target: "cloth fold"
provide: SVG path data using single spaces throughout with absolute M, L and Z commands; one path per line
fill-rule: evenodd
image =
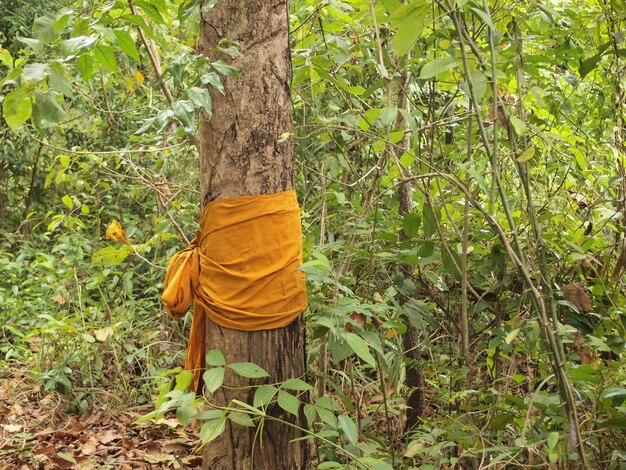
M 196 392 L 200 391 L 202 374 L 205 368 L 206 318 L 224 327 L 245 331 L 267 330 L 286 326 L 297 318 L 307 306 L 305 274 L 297 269 L 302 263 L 302 241 L 300 212 L 294 190 L 270 195 L 246 196 L 214 201 L 205 206 L 196 236 L 187 247 L 175 254 L 168 263 L 162 300 L 169 315 L 181 320 L 193 302 L 194 308 L 185 366 L 194 373 L 193 387 Z

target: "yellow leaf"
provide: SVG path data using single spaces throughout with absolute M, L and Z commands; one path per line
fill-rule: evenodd
M 399 332 L 396 328 L 392 328 L 388 330 L 387 330 L 385 334 L 385 337 L 388 339 L 392 339 L 396 337 L 399 333 Z
M 127 77 L 125 78 L 127 90 L 131 93 L 134 93 L 135 91 L 135 84 L 132 78 L 131 77 Z
M 144 80 L 144 75 L 138 70 L 134 72 L 134 76 L 137 83 L 140 87 L 143 84 Z
M 127 237 L 123 228 L 118 222 L 117 220 L 113 219 L 109 225 L 106 230 L 105 237 L 106 240 L 110 240 L 115 241 L 120 243 L 129 244 Z
M 535 147 L 528 147 L 517 159 L 517 161 L 521 163 L 526 162 L 533 158 L 535 154 Z

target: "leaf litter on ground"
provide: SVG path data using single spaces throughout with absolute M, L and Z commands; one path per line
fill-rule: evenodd
M 19 371 L 13 366 L 11 372 L 0 370 L 0 469 L 33 470 L 79 469 L 83 470 L 108 468 L 125 470 L 144 469 L 200 468 L 203 456 L 197 454 L 198 433 L 190 426 L 184 427 L 174 419 L 162 419 L 163 422 L 135 424 L 137 419 L 151 410 L 151 405 L 124 410 L 116 410 L 101 406 L 82 416 L 66 412 L 57 393 L 44 390 L 41 383 L 33 383 L 26 370 Z

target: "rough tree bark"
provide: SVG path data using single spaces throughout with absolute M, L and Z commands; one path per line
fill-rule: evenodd
M 288 39 L 288 2 L 283 0 L 220 0 L 213 9 L 201 15 L 200 51 L 213 60 L 219 58 L 235 66 L 240 76 L 224 78 L 225 95 L 213 92 L 213 118 L 201 126 L 198 138 L 200 152 L 201 190 L 204 204 L 216 200 L 245 195 L 271 194 L 293 189 L 293 141 L 284 136 L 292 131 L 292 109 L 290 89 L 291 69 Z M 203 469 L 220 470 L 254 469 L 259 470 L 296 470 L 305 468 L 307 459 L 307 441 L 290 442 L 302 435 L 292 427 L 269 420 L 265 422 L 261 440 L 254 429 L 229 424 L 221 437 L 206 446 Z M 301 377 L 305 374 L 304 325 L 301 317 L 285 328 L 256 332 L 242 332 L 224 328 L 209 321 L 207 328 L 207 349 L 218 348 L 224 353 L 227 363 L 249 361 L 257 364 L 269 372 L 270 376 L 266 383 L 280 382 L 293 377 Z M 251 404 L 255 390 L 248 379 L 241 378 L 227 369 L 224 386 L 208 399 L 213 403 L 224 407 L 234 398 Z M 223 40 L 236 41 L 242 56 L 233 59 L 215 50 Z M 293 423 L 292 418 L 277 407 L 268 413 Z

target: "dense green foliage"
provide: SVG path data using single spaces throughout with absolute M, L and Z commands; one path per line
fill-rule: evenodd
M 200 208 L 194 134 L 198 120 L 211 116 L 210 93 L 221 92 L 221 75 L 237 73 L 224 63 L 195 55 L 199 1 L 138 0 L 133 2 L 66 1 L 48 5 L 18 1 L 0 21 L 0 86 L 4 121 L 0 126 L 0 307 L 2 368 L 33 367 L 34 378 L 67 397 L 67 405 L 82 413 L 101 400 L 147 401 L 160 386 L 155 417 L 175 408 L 180 421 L 204 420 L 202 436 L 206 442 L 223 430 L 226 417 L 241 425 L 255 425 L 267 418 L 263 407 L 272 399 L 290 413 L 302 408 L 317 439 L 317 468 L 478 468 L 531 465 L 565 466 L 586 460 L 586 468 L 624 468 L 626 457 L 626 285 L 626 233 L 626 12 L 623 0 L 544 2 L 352 0 L 293 0 L 291 14 L 297 183 L 302 207 L 310 303 L 308 312 L 310 381 L 260 386 L 251 405 L 238 404 L 239 412 L 196 413 L 193 394 L 184 393 L 189 377 L 183 372 L 171 392 L 168 378 L 178 373 L 185 329 L 163 316 L 159 298 L 167 258 L 193 233 Z M 403 421 L 407 405 L 406 370 L 415 369 L 415 356 L 424 379 L 421 424 L 404 436 Z M 220 351 L 211 351 L 206 385 L 216 390 L 227 366 L 247 377 L 264 377 L 251 365 L 225 364 Z M 132 246 L 104 240 L 105 229 L 114 218 L 122 223 Z M 402 340 L 409 324 L 417 334 L 410 352 Z M 296 398 L 316 385 L 311 404 Z M 237 44 L 223 44 L 222 54 L 237 55 Z M 400 197 L 409 190 L 410 205 Z

